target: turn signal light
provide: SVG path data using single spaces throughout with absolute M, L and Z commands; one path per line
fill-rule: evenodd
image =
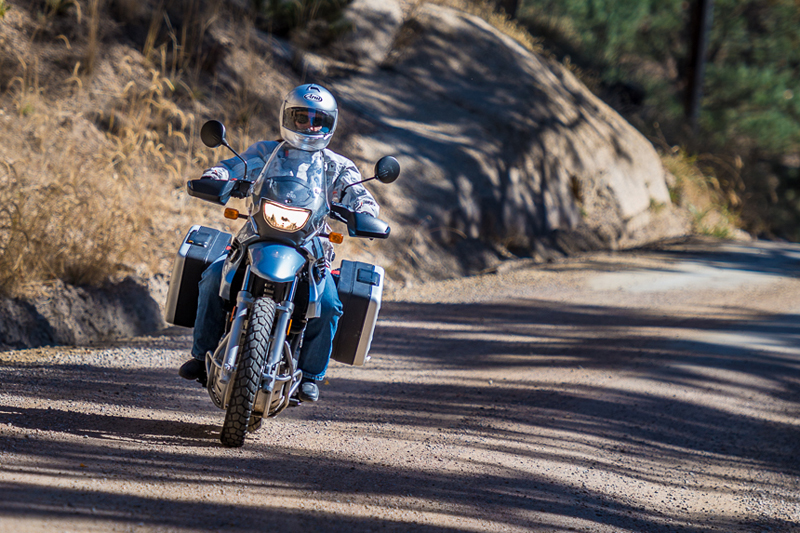
M 332 232 L 331 232 L 328 237 L 331 243 L 337 244 L 341 244 L 343 242 L 344 238 L 343 234 Z
M 228 219 L 237 220 L 240 216 L 240 214 L 238 210 L 231 208 L 226 208 L 224 211 L 224 217 Z

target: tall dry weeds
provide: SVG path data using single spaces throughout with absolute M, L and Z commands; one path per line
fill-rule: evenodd
M 95 67 L 99 45 L 100 2 L 100 0 L 89 0 L 89 14 L 87 42 L 84 57 L 86 73 L 92 73 Z
M 713 173 L 703 171 L 697 163 L 701 157 L 688 155 L 684 150 L 678 148 L 667 150 L 661 154 L 661 159 L 666 169 L 674 178 L 674 182 L 670 189 L 670 195 L 673 203 L 687 209 L 691 216 L 692 231 L 697 234 L 725 238 L 731 237 L 740 225 L 739 218 L 730 208 L 737 200 L 726 195 Z
M 152 17 L 142 56 L 133 51 L 125 56 L 102 49 L 100 30 L 104 14 L 112 4 L 123 13 L 146 17 L 134 4 L 97 0 L 47 0 L 48 11 L 37 19 L 24 10 L 14 11 L 15 25 L 29 29 L 27 45 L 16 39 L 14 48 L 0 56 L 7 78 L 0 90 L 0 126 L 6 134 L 0 148 L 0 295 L 8 295 L 56 278 L 73 284 L 98 284 L 133 273 L 145 275 L 168 272 L 179 240 L 192 223 L 204 223 L 231 230 L 213 207 L 186 196 L 185 182 L 219 159 L 230 157 L 228 152 L 203 148 L 198 137 L 203 115 L 211 113 L 230 122 L 229 140 L 236 146 L 245 147 L 263 135 L 264 125 L 258 119 L 265 96 L 257 76 L 270 68 L 262 59 L 247 59 L 253 52 L 239 51 L 251 64 L 252 78 L 238 79 L 234 87 L 221 90 L 215 80 L 212 100 L 203 101 L 203 91 L 195 89 L 204 55 L 203 41 L 222 3 L 181 0 L 185 16 L 180 27 L 172 26 L 161 4 Z M 47 43 L 45 25 L 58 16 L 74 17 L 86 39 L 59 36 Z M 53 64 L 55 56 L 75 61 L 74 68 Z M 69 55 L 52 53 L 67 46 Z M 239 24 L 248 35 L 252 24 Z M 7 38 L 0 27 L 0 42 Z
M 82 150 L 70 136 L 58 135 L 60 129 L 43 115 L 37 115 L 30 135 L 38 148 L 35 155 L 13 161 L 6 159 L 0 163 L 0 291 L 6 294 L 29 283 L 50 279 L 59 279 L 76 284 L 95 284 L 103 282 L 119 270 L 122 264 L 136 259 L 132 236 L 139 232 L 142 218 L 137 205 L 126 192 L 126 188 L 113 180 L 104 179 L 102 169 L 106 166 L 101 155 L 75 158 Z
M 126 70 L 132 79 L 112 98 L 106 112 L 99 114 L 108 132 L 102 133 L 84 117 L 98 115 L 91 107 L 93 99 L 76 71 L 70 79 L 76 83 L 71 98 L 53 101 L 38 81 L 38 57 L 34 55 L 30 65 L 20 58 L 21 72 L 8 87 L 5 101 L 17 111 L 13 116 L 0 112 L 11 134 L 0 150 L 0 294 L 9 295 L 52 278 L 79 285 L 98 284 L 132 272 L 146 274 L 165 270 L 163 257 L 174 254 L 173 242 L 188 225 L 188 220 L 174 232 L 162 226 L 161 215 L 179 221 L 183 210 L 188 218 L 200 218 L 197 207 L 187 206 L 183 186 L 186 175 L 196 174 L 200 166 L 209 165 L 208 154 L 195 152 L 198 118 L 182 110 L 173 100 L 175 87 L 161 71 L 151 68 L 146 79 L 135 75 L 132 67 Z M 119 67 L 124 71 L 135 59 L 127 56 Z

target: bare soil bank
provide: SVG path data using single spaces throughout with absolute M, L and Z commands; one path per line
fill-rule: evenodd
M 35 293 L 13 298 L 0 298 L 0 350 L 27 348 L 52 345 L 87 345 L 119 338 L 135 336 L 154 332 L 165 327 L 162 314 L 163 296 L 166 285 L 162 276 L 157 276 L 148 282 L 130 277 L 120 282 L 107 284 L 101 287 L 75 287 L 56 280 L 38 287 Z

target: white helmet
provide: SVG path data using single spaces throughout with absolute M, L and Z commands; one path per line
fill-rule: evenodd
M 336 101 L 332 94 L 322 86 L 313 84 L 306 84 L 298 87 L 291 91 L 284 99 L 281 109 L 281 134 L 282 138 L 298 149 L 309 151 L 323 150 L 329 143 L 338 123 L 338 109 Z

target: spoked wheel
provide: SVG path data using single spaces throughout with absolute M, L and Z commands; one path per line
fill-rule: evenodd
M 232 389 L 220 437 L 222 444 L 229 447 L 241 447 L 244 443 L 253 406 L 261 380 L 262 373 L 269 347 L 269 339 L 274 321 L 276 305 L 274 301 L 269 298 L 260 298 L 255 301 L 252 309 L 247 330 L 234 381 L 231 385 Z

